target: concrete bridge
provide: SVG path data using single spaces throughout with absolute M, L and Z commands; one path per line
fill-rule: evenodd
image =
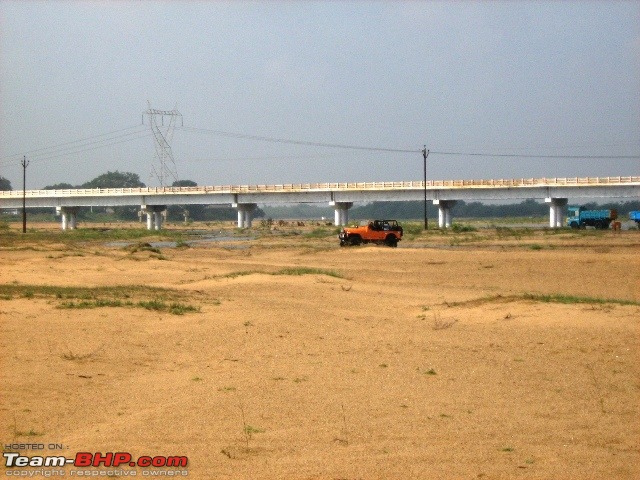
M 53 207 L 61 217 L 63 229 L 75 229 L 78 207 L 100 207 L 140 205 L 142 212 L 147 215 L 147 229 L 160 229 L 167 205 L 207 204 L 232 206 L 238 210 L 238 228 L 251 228 L 253 211 L 258 204 L 301 203 L 323 203 L 335 207 L 335 225 L 348 224 L 348 211 L 355 202 L 424 200 L 425 190 L 427 199 L 439 207 L 439 228 L 451 227 L 451 209 L 458 200 L 475 201 L 543 199 L 550 207 L 549 225 L 552 229 L 563 225 L 563 207 L 573 198 L 640 198 L 640 176 L 621 177 L 527 178 L 515 179 L 426 181 L 388 182 L 325 183 L 261 185 L 173 187 L 50 190 L 0 191 L 0 208 L 12 209 L 21 208 L 24 200 L 27 208 Z

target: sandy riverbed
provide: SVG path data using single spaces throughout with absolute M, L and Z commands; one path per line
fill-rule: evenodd
M 0 284 L 7 286 L 0 300 L 2 417 L 1 438 L 6 443 L 63 443 L 65 456 L 81 452 L 131 452 L 134 456 L 187 455 L 189 476 L 200 479 L 379 479 L 442 478 L 631 479 L 640 477 L 640 285 L 637 231 L 517 235 L 491 230 L 471 235 L 415 235 L 396 249 L 374 246 L 339 248 L 334 236 L 306 238 L 304 229 L 284 228 L 256 239 L 194 244 L 191 248 L 127 249 L 98 240 L 71 242 L 60 234 L 38 240 L 11 237 L 0 248 Z M 158 310 L 148 309 L 138 302 L 157 302 Z M 89 305 L 103 298 L 105 306 Z M 171 313 L 170 304 L 184 307 Z

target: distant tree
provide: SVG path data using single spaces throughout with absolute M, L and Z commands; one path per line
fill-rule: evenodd
M 640 201 L 634 200 L 617 204 L 615 203 L 607 203 L 599 206 L 604 209 L 616 209 L 619 215 L 628 215 L 629 212 L 635 210 L 640 210 Z
M 484 218 L 545 216 L 549 214 L 549 205 L 533 199 L 528 199 L 519 203 L 507 204 L 484 204 L 480 202 L 467 202 L 458 200 L 452 210 L 453 218 Z M 422 219 L 424 209 L 422 201 L 408 201 L 406 202 L 372 202 L 368 204 L 353 207 L 349 215 L 353 219 L 389 218 L 408 219 Z M 585 203 L 575 202 L 576 205 L 581 205 L 588 209 L 616 209 L 619 215 L 627 215 L 630 210 L 640 210 L 640 201 L 616 202 L 598 204 L 594 202 Z M 435 220 L 438 215 L 437 206 L 428 203 L 428 217 Z M 271 206 L 267 211 L 272 215 Z
M 110 171 L 97 177 L 92 180 L 81 185 L 80 188 L 132 188 L 145 187 L 145 184 L 139 178 L 138 174 L 127 172 L 121 172 L 117 171 L 113 172 Z
M 188 205 L 176 205 L 168 206 L 168 217 L 170 220 L 179 221 L 184 219 L 185 210 L 188 213 L 188 218 L 191 220 L 200 220 L 203 218 L 205 205 L 195 204 L 190 204 Z M 172 183 L 171 187 L 196 187 L 197 183 L 191 180 L 177 180 Z
M 184 211 L 188 210 L 188 219 L 196 221 L 208 221 L 235 220 L 237 217 L 237 209 L 230 207 L 223 207 L 215 205 L 199 204 L 189 204 L 187 205 L 174 205 L 168 207 L 168 218 L 173 221 L 180 221 L 184 220 Z M 172 187 L 195 187 L 199 185 L 191 180 L 179 180 L 172 183 Z M 264 216 L 264 212 L 260 208 L 256 208 L 252 214 L 254 218 L 258 218 Z
M 0 177 L 0 191 L 11 191 L 12 189 L 11 182 L 7 179 L 1 176 Z
M 172 186 L 175 187 L 194 187 L 198 186 L 197 183 L 191 180 L 178 180 L 173 182 Z
M 330 207 L 325 207 L 324 204 L 318 206 L 313 204 L 294 204 L 296 205 L 274 206 L 264 206 L 264 215 L 270 218 L 279 220 L 280 219 L 286 220 L 289 219 L 317 219 L 324 218 L 333 220 L 334 216 L 334 210 Z
M 115 172 L 109 171 L 81 185 L 76 188 L 132 188 L 145 187 L 144 183 L 140 181 L 138 174 L 127 172 L 120 172 L 116 170 Z M 110 214 L 117 218 L 127 220 L 133 220 L 137 219 L 137 207 L 114 207 L 111 209 L 105 209 L 104 213 L 114 212 Z M 94 206 L 93 212 L 98 212 Z
M 372 219 L 376 218 L 380 219 L 384 218 L 391 219 L 421 219 L 424 215 L 424 205 L 422 201 L 390 202 L 383 201 L 379 202 L 373 202 L 365 205 L 353 207 L 349 214 L 350 217 L 355 220 L 360 219 Z M 433 206 L 430 201 L 427 208 L 429 218 L 434 218 L 437 214 L 437 207 Z
M 42 189 L 47 190 L 56 190 L 73 189 L 78 188 L 68 183 L 62 183 L 55 184 L 47 186 L 46 186 Z

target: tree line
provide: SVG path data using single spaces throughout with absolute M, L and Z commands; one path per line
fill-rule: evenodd
M 488 218 L 511 217 L 533 217 L 548 216 L 550 205 L 529 199 L 515 204 L 486 204 L 479 202 L 473 202 L 457 201 L 451 210 L 452 217 L 460 218 Z M 420 201 L 408 201 L 406 202 L 374 202 L 363 206 L 353 207 L 350 212 L 350 218 L 385 218 L 408 219 L 420 219 L 424 217 L 424 203 Z M 599 204 L 592 202 L 583 203 L 574 202 L 588 209 L 616 209 L 619 215 L 626 215 L 633 210 L 640 210 L 640 200 L 621 202 L 610 202 Z M 435 218 L 438 214 L 438 207 L 429 203 L 427 207 L 427 213 L 430 218 Z

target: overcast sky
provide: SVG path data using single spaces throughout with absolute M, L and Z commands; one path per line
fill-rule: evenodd
M 73 1 L 37 2 L 0 0 L 0 175 L 9 179 L 15 189 L 22 189 L 22 154 L 29 159 L 27 189 L 63 182 L 79 184 L 109 170 L 132 171 L 150 186 L 159 183 L 150 177 L 155 151 L 148 119 L 141 125 L 148 103 L 158 110 L 178 110 L 183 116 L 170 141 L 179 177 L 202 185 L 313 182 L 422 180 L 422 145 L 429 147 L 428 178 L 437 179 L 640 175 L 640 2 L 562 2 L 558 1 L 448 2 L 315 2 Z M 455 152 L 559 156 L 633 156 L 637 158 L 542 158 L 448 155 Z M 255 139 L 251 137 L 411 151 L 397 152 L 336 148 Z

